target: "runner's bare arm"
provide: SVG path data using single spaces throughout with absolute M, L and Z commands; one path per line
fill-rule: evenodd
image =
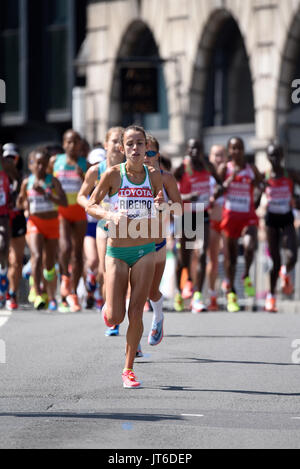
M 222 185 L 222 181 L 220 176 L 217 171 L 214 165 L 209 161 L 210 162 L 204 162 L 204 165 L 207 171 L 209 171 L 214 178 L 216 180 L 217 184 Z
M 218 175 L 221 183 L 223 184 L 225 180 L 226 177 L 227 165 L 228 164 L 225 163 L 221 164 L 218 170 Z
M 52 174 L 54 169 L 54 165 L 56 160 L 56 155 L 55 155 L 51 157 L 48 164 L 47 172 L 50 174 Z
M 255 176 L 254 185 L 259 188 L 262 188 L 262 184 L 264 183 L 264 175 L 260 172 L 256 166 L 257 165 L 251 165 L 251 167 L 253 171 Z
M 102 174 L 101 179 L 91 196 L 87 204 L 86 208 L 86 212 L 94 218 L 98 219 L 113 220 L 113 213 L 99 204 L 102 202 L 106 195 L 112 193 L 110 191 L 115 192 L 119 189 L 121 181 L 120 172 L 120 168 L 115 166 L 107 170 L 106 172 Z
M 164 172 L 163 175 L 163 184 L 165 188 L 169 198 L 172 203 L 177 203 L 183 206 L 183 202 L 182 197 L 179 191 L 177 183 L 175 177 L 170 173 Z
M 182 178 L 185 171 L 185 167 L 183 163 L 174 171 L 174 176 L 177 181 L 179 182 Z
M 163 183 L 162 176 L 159 170 L 158 170 L 154 168 L 148 168 L 149 172 L 149 175 L 153 189 L 154 193 L 154 201 L 155 205 L 158 210 L 163 210 L 167 207 L 165 207 L 166 202 L 163 195 Z
M 56 178 L 54 177 L 52 183 L 53 181 L 53 186 L 55 191 L 55 195 L 51 192 L 48 193 L 48 198 L 57 205 L 67 207 L 68 203 L 66 195 L 61 185 L 60 181 Z
M 21 210 L 27 210 L 28 208 L 27 190 L 28 178 L 24 179 L 21 185 L 20 192 L 16 202 L 16 207 Z
M 87 172 L 84 180 L 80 190 L 77 197 L 77 203 L 83 207 L 84 208 L 86 208 L 88 203 L 88 196 L 90 196 L 94 189 L 97 181 L 98 175 L 98 165 L 94 166 L 92 166 Z

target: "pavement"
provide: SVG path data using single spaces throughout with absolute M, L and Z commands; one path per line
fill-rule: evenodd
M 95 311 L 84 311 L 74 314 L 65 314 L 33 311 L 29 307 L 11 314 L 4 311 L 0 312 L 0 449 L 106 449 L 112 457 L 118 448 L 129 451 L 168 449 L 187 451 L 201 449 L 269 449 L 278 448 L 300 449 L 300 382 L 299 378 L 300 346 L 300 309 L 299 304 L 275 314 L 248 311 L 232 314 L 225 312 L 197 314 L 165 312 L 165 337 L 158 347 L 150 347 L 146 342 L 153 314 L 145 312 L 144 319 L 145 330 L 142 341 L 144 357 L 136 360 L 135 372 L 143 384 L 141 389 L 131 390 L 122 388 L 121 375 L 124 360 L 127 320 L 121 325 L 119 337 L 104 337 L 105 328 L 100 314 Z

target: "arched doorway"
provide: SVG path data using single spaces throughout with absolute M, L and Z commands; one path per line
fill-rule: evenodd
M 285 45 L 279 81 L 277 112 L 277 128 L 278 138 L 284 146 L 286 150 L 286 165 L 300 170 L 300 104 L 292 100 L 293 91 L 292 84 L 295 79 L 300 79 L 300 10 L 293 20 L 291 27 L 288 30 L 288 37 Z
M 117 57 L 111 93 L 110 125 L 121 125 L 125 126 L 135 123 L 143 125 L 147 130 L 155 133 L 159 139 L 167 136 L 168 132 L 168 115 L 167 94 L 164 76 L 163 63 L 160 57 L 159 50 L 151 31 L 145 23 L 141 21 L 136 21 L 130 25 L 124 36 Z
M 252 78 L 247 54 L 243 38 L 236 20 L 225 10 L 218 10 L 211 17 L 205 29 L 200 43 L 193 81 L 191 104 L 192 124 L 188 133 L 196 133 L 203 137 L 206 150 L 209 151 L 210 146 L 215 143 L 225 144 L 231 134 L 238 134 L 245 139 L 247 151 L 251 151 L 251 141 L 255 135 L 255 115 Z

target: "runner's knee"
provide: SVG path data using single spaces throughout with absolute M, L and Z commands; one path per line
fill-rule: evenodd
M 5 234 L 5 229 L 2 227 L 0 227 L 0 252 L 2 253 L 7 251 L 9 246 L 8 237 L 6 233 Z
M 117 310 L 117 308 L 112 308 L 107 305 L 106 306 L 105 311 L 105 315 L 109 323 L 110 324 L 115 325 L 119 325 L 123 322 L 125 315 L 125 311 L 122 312 Z

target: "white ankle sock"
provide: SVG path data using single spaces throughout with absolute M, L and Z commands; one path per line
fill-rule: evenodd
M 154 301 L 150 300 L 150 304 L 151 303 L 153 310 L 153 318 L 156 322 L 160 322 L 163 318 L 163 299 L 164 301 L 163 294 L 160 299 L 156 302 L 152 302 Z

